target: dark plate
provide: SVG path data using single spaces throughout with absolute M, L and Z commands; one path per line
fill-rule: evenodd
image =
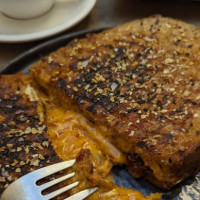
M 138 190 L 144 194 L 144 195 L 148 195 L 152 193 L 159 192 L 164 192 L 162 199 L 165 200 L 200 200 L 200 173 L 194 178 L 190 178 L 179 184 L 175 187 L 169 191 L 163 191 L 153 185 L 147 181 L 143 179 L 134 179 L 128 172 L 125 166 L 115 166 L 112 171 L 115 179 L 115 184 L 116 184 L 122 187 L 129 188 L 134 190 Z M 28 70 L 31 65 L 39 60 L 40 58 L 45 56 L 63 46 L 67 45 L 72 39 L 77 38 L 83 38 L 86 34 L 91 33 L 98 33 L 106 28 L 100 28 L 102 29 L 86 30 L 73 33 L 62 35 L 55 38 L 47 41 L 23 53 L 5 65 L 0 69 L 0 74 L 13 74 L 21 71 L 28 74 Z

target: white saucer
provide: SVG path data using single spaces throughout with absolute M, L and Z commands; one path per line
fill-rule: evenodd
M 91 10 L 94 6 L 97 0 L 56 0 L 56 2 L 52 9 L 47 13 L 39 17 L 29 20 L 18 20 L 10 18 L 1 13 L 0 14 L 0 42 L 9 43 L 14 42 L 18 43 L 21 42 L 25 42 L 37 40 L 46 38 L 54 35 L 70 28 L 75 25 L 88 15 Z

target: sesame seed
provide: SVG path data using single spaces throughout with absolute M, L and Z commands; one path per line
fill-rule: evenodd
M 23 165 L 21 166 L 25 165 L 25 162 L 24 161 L 20 161 L 20 165 Z
M 138 76 L 135 74 L 133 74 L 132 77 L 134 79 Z
M 48 58 L 48 63 L 54 62 L 53 61 L 53 59 L 50 55 Z
M 134 123 L 130 122 L 129 121 L 128 126 L 130 126 Z
M 141 115 L 141 118 L 144 119 L 146 118 L 146 115 Z
M 112 91 L 116 91 L 115 90 L 118 86 L 118 84 L 114 83 L 112 83 L 111 87 Z
M 77 87 L 73 87 L 73 89 L 76 93 L 78 90 L 78 88 Z
M 169 91 L 171 91 L 171 92 L 175 91 L 175 88 L 170 88 Z
M 174 62 L 175 61 L 171 58 L 166 58 L 165 60 L 165 64 L 170 64 Z
M 139 118 L 137 121 L 136 119 L 136 123 L 140 123 L 140 122 Z
M 13 144 L 7 144 L 7 146 L 11 148 L 12 146 L 13 148 Z
M 20 167 L 19 169 L 18 167 L 15 171 L 18 173 L 22 172 L 21 171 Z
M 133 136 L 135 132 L 132 130 L 130 134 L 129 135 L 129 136 Z
M 170 70 L 166 69 L 162 72 L 165 74 L 169 73 L 169 71 Z

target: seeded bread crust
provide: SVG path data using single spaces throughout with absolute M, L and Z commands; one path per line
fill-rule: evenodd
M 16 75 L 10 75 L 0 76 L 0 196 L 7 186 L 20 177 L 39 168 L 55 163 L 62 161 L 56 154 L 46 133 L 47 129 L 44 117 L 44 105 L 40 102 L 38 90 L 31 76 L 20 73 Z
M 199 171 L 200 165 L 200 62 L 200 30 L 196 27 L 178 20 L 156 16 L 134 21 L 103 32 L 98 34 L 89 34 L 83 39 L 75 39 L 66 46 L 42 59 L 31 68 L 31 73 L 39 84 L 55 96 L 61 103 L 75 104 L 79 110 L 92 121 L 98 125 L 108 127 L 107 138 L 127 155 L 127 162 L 134 176 L 143 176 L 160 187 L 168 189 L 189 176 Z

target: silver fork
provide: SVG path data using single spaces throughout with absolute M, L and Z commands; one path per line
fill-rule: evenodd
M 36 182 L 41 179 L 48 176 L 65 169 L 70 167 L 74 165 L 75 161 L 75 158 L 74 160 L 66 161 L 51 165 L 34 171 L 22 177 L 10 184 L 6 190 L 2 193 L 1 200 L 48 200 L 53 198 L 77 186 L 79 183 L 78 181 L 76 182 L 59 189 L 46 195 L 42 195 L 42 191 L 54 185 L 72 177 L 75 175 L 75 172 L 66 175 L 51 181 L 43 184 L 44 185 L 36 185 Z M 83 200 L 98 189 L 98 187 L 94 187 L 82 191 L 75 194 L 63 200 Z

